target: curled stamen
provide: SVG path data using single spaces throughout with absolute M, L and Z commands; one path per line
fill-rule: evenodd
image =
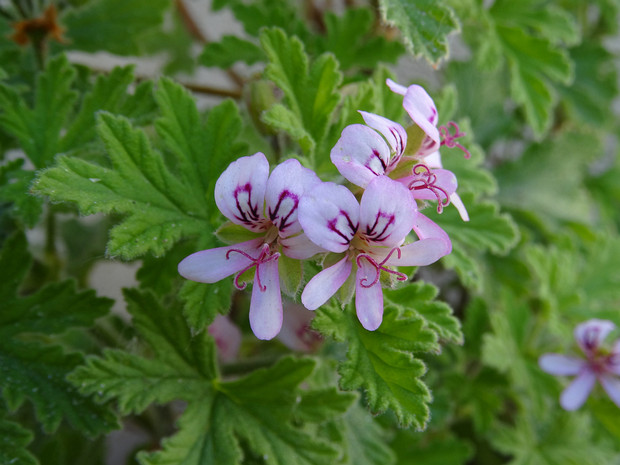
M 255 280 L 261 292 L 266 292 L 266 287 L 261 283 L 259 269 L 259 265 L 278 259 L 280 255 L 277 251 L 269 256 L 269 244 L 264 244 L 261 249 L 259 256 L 255 258 L 243 251 L 238 249 L 229 249 L 226 254 L 226 259 L 230 259 L 231 252 L 235 252 L 240 254 L 249 260 L 251 263 L 235 274 L 234 285 L 238 290 L 242 290 L 246 288 L 247 284 L 246 282 L 239 282 L 241 275 L 256 265 Z
M 418 190 L 429 189 L 436 197 L 438 202 L 437 211 L 438 213 L 442 213 L 444 207 L 450 204 L 449 194 L 442 188 L 436 185 L 437 177 L 425 164 L 418 164 L 413 167 L 412 172 L 417 178 L 410 182 L 408 185 L 409 190 Z
M 368 284 L 368 279 L 365 277 L 360 280 L 360 285 L 365 288 L 369 288 L 375 285 L 379 280 L 381 271 L 396 275 L 399 281 L 403 281 L 409 278 L 403 273 L 387 268 L 383 266 L 390 258 L 396 250 L 399 259 L 401 256 L 401 249 L 397 247 L 390 250 L 390 251 L 384 260 L 379 263 L 377 263 L 375 259 L 367 254 L 359 254 L 356 258 L 357 267 L 361 267 L 360 259 L 364 258 L 375 268 L 376 274 L 372 283 Z
M 464 153 L 465 158 L 469 159 L 471 156 L 470 152 L 462 145 L 455 140 L 466 135 L 462 131 L 461 133 L 459 127 L 456 123 L 451 121 L 445 126 L 440 126 L 439 131 L 442 138 L 441 145 L 445 145 L 450 148 L 456 147 L 462 150 Z M 451 134 L 449 128 L 454 128 L 454 134 Z

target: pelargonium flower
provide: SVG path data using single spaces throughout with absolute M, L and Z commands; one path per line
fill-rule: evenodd
M 338 262 L 322 270 L 309 281 L 302 293 L 301 299 L 306 309 L 315 310 L 327 301 L 347 280 L 356 266 L 355 304 L 357 315 L 363 327 L 372 331 L 380 326 L 383 314 L 383 298 L 380 277 L 382 271 L 396 276 L 398 280 L 406 280 L 408 276 L 391 268 L 395 266 L 421 266 L 431 264 L 451 251 L 451 243 L 446 233 L 434 223 L 417 212 L 414 200 L 403 185 L 385 176 L 377 176 L 368 183 L 359 203 L 355 197 L 346 187 L 330 183 L 323 183 L 304 194 L 299 205 L 299 220 L 309 239 L 319 246 L 331 252 L 345 254 Z M 403 246 L 405 238 L 413 228 L 421 239 Z
M 437 127 L 438 121 L 438 113 L 434 102 L 423 87 L 414 84 L 407 87 L 398 84 L 387 78 L 386 83 L 393 92 L 403 96 L 403 106 L 413 122 L 423 131 L 424 137 L 414 157 L 421 158 L 428 167 L 439 169 L 443 168 L 439 150 L 441 146 L 456 147 L 462 150 L 467 158 L 471 156 L 468 150 L 456 140 L 466 134 L 461 132 L 457 123 L 451 122 L 444 126 Z M 464 221 L 469 220 L 466 208 L 457 193 L 455 192 L 450 195 L 450 200 L 456 208 Z
M 221 361 L 226 362 L 234 361 L 238 356 L 241 344 L 242 336 L 240 329 L 225 315 L 218 315 L 211 324 L 208 329 L 209 334 L 212 336 L 218 349 L 218 356 Z
M 409 188 L 414 198 L 428 200 L 437 199 L 439 211 L 448 204 L 457 187 L 457 180 L 452 172 L 439 168 L 433 169 L 423 163 L 407 163 L 407 168 L 403 169 L 403 157 L 407 144 L 407 133 L 401 125 L 377 114 L 359 111 L 367 125 L 353 124 L 345 127 L 340 138 L 331 151 L 330 156 L 332 161 L 342 175 L 353 184 L 365 188 L 376 176 L 389 175 Z
M 609 333 L 615 329 L 615 325 L 611 321 L 605 320 L 593 319 L 576 326 L 574 333 L 575 339 L 585 355 L 585 359 L 557 354 L 544 354 L 539 359 L 539 364 L 542 370 L 553 375 L 570 376 L 577 376 L 562 393 L 560 399 L 560 403 L 563 408 L 570 411 L 575 410 L 583 405 L 597 381 L 598 380 L 613 402 L 620 407 L 620 357 L 620 339 L 616 341 L 610 351 L 602 346 L 603 341 Z
M 321 181 L 315 173 L 301 165 L 297 160 L 291 159 L 279 164 L 269 176 L 269 164 L 262 152 L 251 156 L 243 157 L 230 164 L 217 181 L 215 188 L 215 202 L 221 212 L 232 222 L 254 232 L 261 233 L 261 237 L 233 245 L 205 250 L 190 255 L 179 263 L 178 270 L 183 277 L 198 282 L 213 283 L 236 273 L 234 284 L 240 290 L 246 288 L 246 283 L 240 281 L 242 274 L 253 268 L 255 272 L 249 315 L 251 328 L 258 339 L 271 339 L 277 335 L 282 325 L 282 307 L 278 263 L 280 252 L 293 259 L 306 259 L 323 250 L 310 241 L 303 233 L 297 217 L 299 202 L 304 192 Z

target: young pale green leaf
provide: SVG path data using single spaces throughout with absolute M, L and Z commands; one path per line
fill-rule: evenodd
M 443 58 L 448 57 L 448 35 L 459 30 L 459 24 L 453 11 L 444 0 L 415 0 L 411 1 L 399 0 L 380 0 L 379 4 L 383 20 L 399 28 L 402 34 L 406 45 L 415 56 L 424 56 L 429 62 L 436 64 Z
M 396 306 L 400 308 L 403 313 L 408 310 L 413 312 L 424 320 L 429 329 L 436 332 L 440 339 L 459 344 L 463 344 L 463 336 L 461 329 L 460 321 L 453 314 L 451 307 L 443 302 L 434 300 L 437 296 L 438 290 L 434 285 L 421 282 L 416 282 L 407 285 L 395 290 L 384 290 L 384 298 Z
M 0 418 L 0 463 L 5 464 L 28 465 L 39 465 L 38 460 L 25 448 L 33 439 L 33 433 L 23 428 L 20 424 Z
M 236 36 L 226 35 L 218 42 L 212 42 L 207 44 L 204 48 L 199 58 L 200 63 L 208 67 L 217 67 L 226 69 L 238 62 L 243 62 L 249 65 L 266 60 L 265 56 L 261 48 L 252 42 L 240 38 Z
M 79 8 L 70 10 L 62 17 L 62 23 L 67 29 L 66 35 L 70 40 L 70 48 L 91 52 L 95 52 L 103 50 L 120 55 L 139 55 L 141 51 L 141 39 L 148 33 L 161 27 L 164 13 L 170 6 L 170 2 L 166 0 L 133 0 L 129 2 L 122 0 L 95 0 L 85 4 Z
M 44 72 L 40 74 L 37 81 L 34 104 L 31 109 L 22 97 L 14 90 L 6 84 L 0 84 L 0 126 L 10 134 L 17 138 L 23 150 L 36 168 L 42 168 L 48 165 L 59 150 L 60 133 L 78 95 L 71 88 L 76 73 L 64 55 L 59 55 L 49 61 Z
M 342 78 L 336 59 L 330 54 L 324 54 L 310 64 L 301 41 L 295 37 L 288 37 L 282 29 L 273 28 L 263 30 L 260 36 L 261 44 L 269 60 L 265 73 L 284 93 L 286 106 L 278 105 L 267 113 L 265 121 L 274 125 L 283 120 L 277 128 L 286 130 L 293 138 L 301 144 L 305 154 L 313 158 L 324 142 L 333 113 L 340 101 L 340 95 L 338 91 Z
M 376 331 L 367 331 L 360 324 L 351 305 L 344 311 L 334 306 L 325 306 L 318 310 L 313 322 L 314 328 L 341 341 L 348 341 L 347 359 L 338 366 L 341 377 L 340 384 L 343 389 L 350 390 L 363 388 L 370 408 L 375 413 L 380 413 L 389 408 L 394 411 L 400 423 L 405 426 L 413 425 L 417 429 L 423 429 L 429 418 L 428 404 L 432 398 L 426 386 L 419 378 L 426 372 L 425 364 L 414 356 L 418 352 L 439 352 L 436 333 L 426 328 L 424 320 L 411 311 L 403 313 L 389 304 L 384 310 L 383 322 Z
M 96 297 L 94 291 L 76 292 L 74 283 L 70 281 L 47 285 L 37 292 L 21 298 L 17 295 L 18 288 L 30 265 L 30 257 L 27 251 L 27 243 L 23 235 L 17 234 L 6 240 L 0 256 L 0 298 L 3 304 L 0 314 L 0 387 L 9 409 L 15 410 L 28 398 L 33 404 L 38 418 L 47 433 L 56 430 L 64 417 L 73 427 L 91 436 L 116 428 L 116 419 L 108 409 L 80 396 L 66 380 L 66 375 L 83 361 L 83 357 L 78 353 L 64 354 L 62 347 L 22 339 L 23 334 L 38 335 L 60 334 L 70 328 L 80 326 L 92 326 L 95 319 L 104 315 L 114 303 L 109 299 Z

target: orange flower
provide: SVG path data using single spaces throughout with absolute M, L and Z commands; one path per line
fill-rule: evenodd
M 55 5 L 50 5 L 44 12 L 42 17 L 23 20 L 12 24 L 16 32 L 10 38 L 20 45 L 27 45 L 34 37 L 38 40 L 43 40 L 50 36 L 57 41 L 62 43 L 66 41 L 62 36 L 64 29 L 57 23 L 57 11 Z

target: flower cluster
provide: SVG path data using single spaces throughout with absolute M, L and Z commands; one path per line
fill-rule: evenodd
M 457 184 L 455 175 L 441 167 L 439 146 L 460 147 L 468 153 L 456 140 L 461 134 L 455 123 L 453 135 L 446 127 L 437 128 L 437 111 L 431 97 L 419 86 L 402 87 L 389 80 L 387 84 L 395 92 L 404 95 L 403 104 L 413 123 L 424 134 L 418 144 L 408 144 L 407 131 L 401 125 L 376 114 L 360 111 L 366 125 L 354 124 L 346 127 L 331 152 L 331 159 L 343 177 L 361 189 L 357 198 L 347 187 L 330 182 L 322 182 L 314 172 L 304 167 L 294 158 L 277 165 L 270 174 L 268 161 L 262 153 L 241 158 L 230 164 L 215 185 L 215 200 L 220 212 L 232 222 L 256 234 L 254 239 L 228 246 L 200 251 L 185 258 L 179 265 L 179 273 L 185 278 L 210 284 L 233 274 L 236 288 L 245 289 L 245 273 L 253 269 L 254 277 L 249 316 L 252 331 L 259 339 L 271 339 L 281 331 L 283 315 L 278 262 L 282 254 L 290 259 L 305 260 L 320 254 L 325 268 L 309 280 L 301 295 L 302 304 L 309 310 L 315 310 L 328 301 L 343 285 L 354 290 L 357 316 L 365 329 L 373 331 L 381 325 L 383 313 L 382 286 L 409 278 L 396 267 L 429 265 L 451 252 L 451 242 L 445 231 L 418 210 L 417 200 L 437 200 L 439 212 L 452 201 L 465 221 L 468 213 L 456 193 Z
M 585 356 L 585 359 L 557 354 L 545 354 L 539 358 L 539 364 L 542 370 L 553 375 L 570 376 L 576 377 L 561 394 L 560 403 L 564 409 L 570 411 L 575 410 L 583 405 L 593 388 L 597 380 L 614 403 L 620 407 L 620 353 L 620 339 L 616 340 L 610 351 L 602 345 L 605 338 L 616 328 L 612 321 L 593 319 L 576 326 L 574 333 L 575 339 Z

